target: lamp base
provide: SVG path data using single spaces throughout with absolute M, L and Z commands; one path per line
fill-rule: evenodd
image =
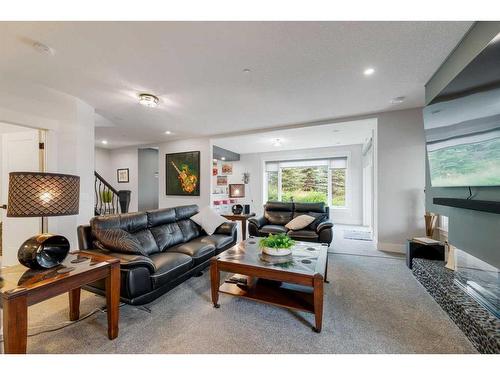
M 44 233 L 32 237 L 25 241 L 18 250 L 18 259 L 21 264 L 32 269 L 48 269 L 59 265 L 66 257 L 70 249 L 70 245 L 68 240 L 64 236 Z

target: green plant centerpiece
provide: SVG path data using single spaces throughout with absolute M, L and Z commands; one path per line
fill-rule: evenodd
M 295 245 L 295 241 L 285 234 L 281 233 L 277 234 L 270 234 L 267 238 L 263 238 L 259 241 L 259 245 L 263 253 L 274 256 L 283 256 L 291 254 L 291 248 Z

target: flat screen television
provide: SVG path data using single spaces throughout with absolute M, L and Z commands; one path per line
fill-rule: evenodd
M 486 46 L 483 51 L 460 72 L 424 109 L 424 123 L 427 153 L 430 171 L 431 185 L 439 187 L 480 186 L 500 186 L 500 34 Z

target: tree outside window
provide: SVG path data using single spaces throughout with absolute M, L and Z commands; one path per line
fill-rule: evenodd
M 345 207 L 346 201 L 346 176 L 347 158 L 340 158 L 321 160 L 270 162 L 266 163 L 267 191 L 267 199 L 270 201 L 275 201 L 309 203 L 317 203 L 322 202 L 334 207 Z

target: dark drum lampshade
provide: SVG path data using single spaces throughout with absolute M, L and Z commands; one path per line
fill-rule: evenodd
M 34 172 L 11 172 L 9 175 L 9 185 L 7 215 L 9 217 L 42 217 L 53 216 L 74 215 L 79 213 L 79 186 L 80 178 L 77 176 L 62 174 Z
M 36 172 L 10 172 L 9 177 L 9 183 L 7 217 L 40 217 L 74 215 L 79 214 L 79 187 L 80 177 L 72 175 Z M 61 263 L 69 251 L 69 241 L 63 236 L 44 233 L 30 238 L 23 243 L 19 249 L 18 256 L 19 262 L 30 268 L 39 269 L 51 268 Z

